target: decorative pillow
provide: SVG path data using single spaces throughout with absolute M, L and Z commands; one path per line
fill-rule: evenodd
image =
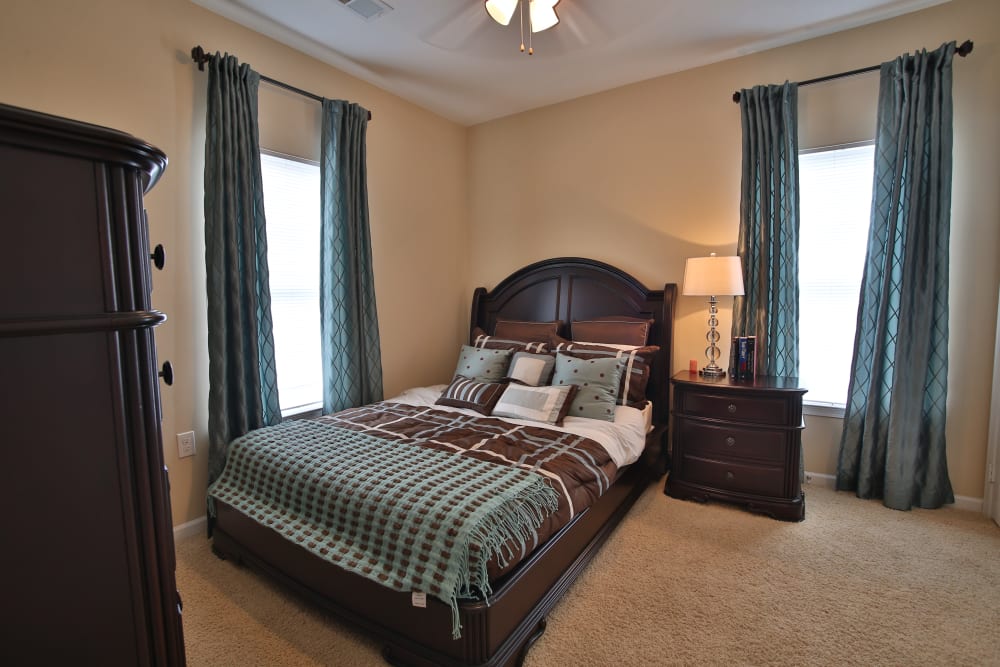
M 498 382 L 504 378 L 514 351 L 507 349 L 482 349 L 466 345 L 462 345 L 458 361 L 454 375 L 459 376 L 482 382 Z
M 591 320 L 572 321 L 571 334 L 574 341 L 588 341 L 594 343 L 619 344 L 642 346 L 646 345 L 653 320 L 622 316 L 618 317 L 604 317 Z
M 619 403 L 641 409 L 646 401 L 646 388 L 648 384 L 653 358 L 659 350 L 659 346 L 645 346 L 639 347 L 604 345 L 573 342 L 557 338 L 551 341 L 553 348 L 558 352 L 581 358 L 605 358 L 612 357 L 618 359 L 622 368 L 620 384 L 617 399 Z
M 523 351 L 535 353 L 544 353 L 548 351 L 548 335 L 537 341 L 529 342 L 518 340 L 499 338 L 493 336 L 489 336 L 482 328 L 477 327 L 473 329 L 472 338 L 474 347 L 484 349 L 507 349 L 517 351 Z
M 548 385 L 553 374 L 555 363 L 555 354 L 536 354 L 525 352 L 515 352 L 507 372 L 507 378 L 527 385 L 534 386 Z
M 492 415 L 544 422 L 560 426 L 571 405 L 574 396 L 578 390 L 577 385 L 551 386 L 525 386 L 511 383 L 503 393 L 493 410 Z
M 562 324 L 561 320 L 542 322 L 509 320 L 498 318 L 495 325 L 494 334 L 497 338 L 521 341 L 545 341 L 551 336 L 557 335 Z
M 504 392 L 507 383 L 497 382 L 479 382 L 457 375 L 435 403 L 441 405 L 470 409 L 485 415 L 490 415 L 494 407 Z
M 559 352 L 557 355 L 555 371 L 552 381 L 553 386 L 577 385 L 579 388 L 567 414 L 571 416 L 613 421 L 622 367 L 616 357 L 602 357 L 582 358 Z

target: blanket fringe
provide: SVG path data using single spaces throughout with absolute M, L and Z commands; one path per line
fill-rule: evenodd
M 516 555 L 510 542 L 515 542 L 520 551 L 526 550 L 526 543 L 535 537 L 537 529 L 548 515 L 558 509 L 559 494 L 543 478 L 537 478 L 530 485 L 486 516 L 470 531 L 464 550 L 467 555 L 473 542 L 479 544 L 482 550 L 475 564 L 475 571 L 469 571 L 472 566 L 469 557 L 461 559 L 459 579 L 461 586 L 450 599 L 452 614 L 452 639 L 461 638 L 461 627 L 458 605 L 458 597 L 472 597 L 478 590 L 485 597 L 492 593 L 488 578 L 487 563 L 495 557 L 502 568 Z

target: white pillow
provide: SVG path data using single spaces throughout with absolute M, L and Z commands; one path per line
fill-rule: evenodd
M 568 409 L 572 396 L 576 389 L 576 385 L 560 386 L 530 386 L 515 384 L 509 384 L 492 411 L 493 416 L 505 417 L 544 422 L 552 424 L 560 424 Z
M 529 353 L 525 352 L 515 352 L 507 373 L 508 378 L 531 386 L 548 385 L 556 362 L 554 355 Z

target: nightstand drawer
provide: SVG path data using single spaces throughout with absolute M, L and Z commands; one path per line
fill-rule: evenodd
M 755 465 L 720 461 L 693 456 L 685 456 L 683 462 L 683 476 L 685 481 L 727 491 L 753 494 L 772 497 L 779 497 L 783 495 L 784 471 L 782 466 Z
M 789 418 L 787 401 L 781 398 L 773 398 L 761 396 L 744 396 L 719 392 L 686 391 L 683 395 L 682 411 L 687 415 L 731 421 L 779 425 L 787 425 Z
M 680 418 L 677 422 L 678 433 L 684 442 L 685 453 L 716 458 L 746 458 L 772 462 L 780 465 L 784 464 L 786 453 L 787 433 L 780 430 L 758 429 L 725 425 L 713 425 Z

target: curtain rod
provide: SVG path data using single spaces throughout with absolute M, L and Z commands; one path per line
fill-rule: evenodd
M 321 102 L 325 99 L 323 97 L 258 73 L 261 80 L 276 86 L 310 99 Z M 204 71 L 204 65 L 212 57 L 200 45 L 192 48 L 191 53 L 192 60 L 197 64 L 200 71 Z M 372 120 L 372 116 L 371 111 L 368 111 L 368 121 Z
M 860 74 L 880 70 L 881 64 L 868 67 L 844 72 L 825 76 L 803 81 L 798 83 L 799 88 L 800 87 L 836 79 L 848 77 Z M 965 57 L 973 51 L 973 41 L 967 40 L 956 49 L 956 54 L 960 56 Z M 739 103 L 742 94 L 738 91 L 732 95 L 733 102 Z

